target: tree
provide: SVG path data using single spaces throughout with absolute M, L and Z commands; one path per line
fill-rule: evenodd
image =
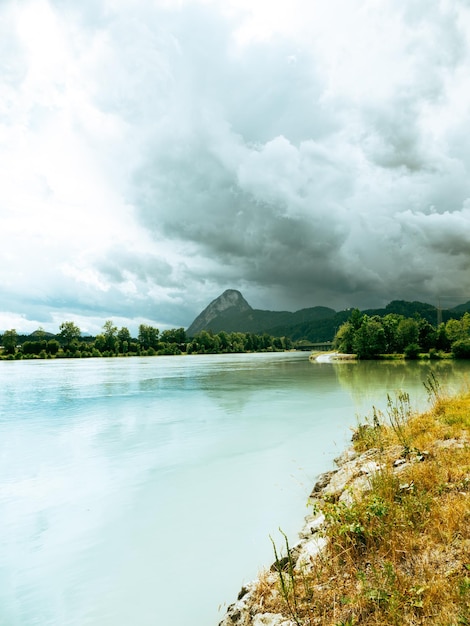
M 110 352 L 115 352 L 116 350 L 118 339 L 117 337 L 118 329 L 113 323 L 112 320 L 106 320 L 103 326 L 103 333 L 105 340 L 105 350 L 108 350 Z
M 128 352 L 129 346 L 131 340 L 131 336 L 129 331 L 127 327 L 123 327 L 118 331 L 117 336 L 119 343 L 119 351 L 124 354 Z
M 360 310 L 356 308 L 352 310 L 348 321 L 350 322 L 354 329 L 354 330 L 358 330 L 360 327 L 362 323 L 364 316 L 360 311 Z
M 168 343 L 184 344 L 186 341 L 186 334 L 184 328 L 174 328 L 176 329 L 171 329 L 163 331 L 160 336 L 160 340 L 163 342 Z
M 406 359 L 414 360 L 418 358 L 419 356 L 420 350 L 420 346 L 416 343 L 411 343 L 406 346 L 404 350 L 404 354 Z
M 441 323 L 438 327 L 436 334 L 436 340 L 435 347 L 439 350 L 450 350 L 450 342 L 447 336 L 446 327 L 445 323 Z
M 205 353 L 215 353 L 214 344 L 214 335 L 205 330 L 203 330 L 196 336 L 195 340 L 197 341 L 198 348 L 198 352 Z
M 353 346 L 355 333 L 356 332 L 352 323 L 348 321 L 341 325 L 336 334 L 334 338 L 333 344 L 336 349 L 343 353 L 347 354 L 351 354 L 354 350 Z
M 141 346 L 144 350 L 148 350 L 149 348 L 158 349 L 159 337 L 159 329 L 153 327 L 142 323 L 139 327 L 138 339 Z
M 375 316 L 371 318 L 364 314 L 361 325 L 355 334 L 353 345 L 354 351 L 359 359 L 370 359 L 384 353 L 386 345 L 385 334 L 384 329 L 379 319 Z
M 23 343 L 21 347 L 22 351 L 26 356 L 26 354 L 33 355 L 39 355 L 43 351 L 45 351 L 47 344 L 46 340 L 40 340 L 32 341 L 28 340 Z
M 223 352 L 228 352 L 230 349 L 230 344 L 228 334 L 224 331 L 222 331 L 218 333 L 218 334 L 220 350 Z
M 398 343 L 397 332 L 400 322 L 405 319 L 402 315 L 394 313 L 389 313 L 382 318 L 382 325 L 384 329 L 386 345 L 385 349 L 386 353 L 394 353 L 400 350 Z
M 458 340 L 463 338 L 462 325 L 460 320 L 455 319 L 451 319 L 447 321 L 445 327 L 447 339 L 452 343 Z
M 81 335 L 80 329 L 74 322 L 70 321 L 65 321 L 60 325 L 59 330 L 60 330 L 59 335 L 62 340 L 64 347 L 68 350 L 71 346 L 73 341 L 79 339 Z
M 101 353 L 105 351 L 106 347 L 106 339 L 104 335 L 102 334 L 98 334 L 95 338 L 94 344 L 94 348 L 100 352 Z
M 48 354 L 54 355 L 57 354 L 58 350 L 59 350 L 60 346 L 59 342 L 55 339 L 50 339 L 47 343 L 47 347 L 46 349 Z
M 416 320 L 411 318 L 401 319 L 397 327 L 396 334 L 397 348 L 401 352 L 409 345 L 418 343 L 419 335 L 419 329 L 418 324 Z
M 18 340 L 18 336 L 15 329 L 5 331 L 3 335 L 3 339 L 2 339 L 4 351 L 7 354 L 15 354 Z
M 419 336 L 419 340 L 418 342 L 424 352 L 427 352 L 431 349 L 436 347 L 437 337 L 437 333 L 435 328 L 428 321 L 423 318 L 418 319 Z
M 461 319 L 462 335 L 464 339 L 470 338 L 470 313 L 466 312 Z
M 456 341 L 452 345 L 452 353 L 455 358 L 468 359 L 470 358 L 470 339 L 461 339 Z

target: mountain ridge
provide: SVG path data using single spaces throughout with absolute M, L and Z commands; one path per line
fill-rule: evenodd
M 267 329 L 282 325 L 299 323 L 321 319 L 334 315 L 335 311 L 326 307 L 315 307 L 302 309 L 293 313 L 288 311 L 276 311 L 253 309 L 247 302 L 239 291 L 230 289 L 214 300 L 200 313 L 186 331 L 188 336 L 193 336 L 204 330 L 216 333 L 221 331 L 232 332 L 245 332 L 260 333 L 267 332 Z
M 329 307 L 319 306 L 304 308 L 294 312 L 253 309 L 238 290 L 227 289 L 217 298 L 212 301 L 195 319 L 186 331 L 190 338 L 203 330 L 217 333 L 222 331 L 229 332 L 249 332 L 259 334 L 267 333 L 273 336 L 285 336 L 295 340 L 308 340 L 314 342 L 331 340 L 341 324 L 349 318 L 352 309 L 337 311 Z M 418 314 L 432 324 L 436 325 L 439 314 L 437 307 L 418 301 L 393 300 L 384 307 L 375 309 L 366 309 L 360 312 L 371 316 L 376 315 L 383 316 L 393 312 L 408 317 Z M 444 322 L 453 317 L 459 317 L 466 311 L 470 311 L 470 301 L 449 309 L 440 310 L 440 314 Z

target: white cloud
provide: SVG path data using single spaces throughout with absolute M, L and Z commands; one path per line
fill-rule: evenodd
M 293 309 L 316 304 L 342 306 L 379 304 L 394 298 L 430 299 L 443 290 L 466 300 L 470 291 L 467 248 L 470 151 L 465 140 L 469 130 L 470 56 L 465 34 L 470 26 L 470 11 L 467 2 L 442 0 L 432 5 L 421 0 L 298 1 L 271 3 L 260 0 L 109 1 L 29 0 L 19 4 L 8 0 L 0 7 L 0 216 L 2 227 L 0 254 L 0 291 L 6 320 L 51 326 L 72 311 L 84 318 L 157 319 L 163 324 L 188 325 L 196 313 L 226 287 L 240 287 L 253 306 Z

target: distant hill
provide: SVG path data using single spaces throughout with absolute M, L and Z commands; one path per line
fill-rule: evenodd
M 223 331 L 230 332 L 250 332 L 258 334 L 266 333 L 273 336 L 285 336 L 297 341 L 304 339 L 313 342 L 320 342 L 332 340 L 341 324 L 349 318 L 352 309 L 337 312 L 333 309 L 321 306 L 303 309 L 296 312 L 258 310 L 251 307 L 239 291 L 229 289 L 213 301 L 196 318 L 187 330 L 187 336 L 192 337 L 204 330 L 216 333 Z M 435 306 L 417 301 L 410 302 L 402 300 L 394 300 L 381 309 L 367 309 L 362 312 L 370 316 L 377 315 L 382 317 L 391 313 L 412 317 L 417 314 L 435 326 L 437 322 L 438 312 Z M 470 300 L 469 302 L 441 312 L 443 323 L 452 318 L 459 318 L 465 312 L 470 310 Z
M 221 331 L 232 332 L 242 332 L 263 333 L 274 327 L 289 327 L 300 323 L 314 321 L 334 316 L 336 312 L 332 309 L 325 307 L 315 307 L 300 310 L 294 313 L 286 311 L 273 311 L 253 309 L 247 302 L 239 291 L 229 289 L 213 301 L 201 312 L 187 329 L 187 335 L 191 338 L 202 330 L 209 330 L 217 333 Z
M 46 331 L 41 328 L 38 329 L 30 333 L 29 337 L 31 337 L 34 339 L 41 339 L 46 338 L 48 339 L 56 337 L 53 333 Z
M 465 303 L 457 306 L 449 310 L 452 312 L 463 314 L 466 312 L 470 312 L 470 300 Z
M 428 321 L 430 323 L 434 325 L 437 323 L 437 309 L 435 306 L 417 301 L 410 302 L 402 300 L 395 300 L 387 304 L 385 308 L 365 310 L 363 312 L 370 316 L 375 315 L 382 317 L 388 314 L 398 314 L 408 318 L 417 314 Z M 443 311 L 443 318 L 445 314 L 449 320 L 449 317 L 447 311 Z

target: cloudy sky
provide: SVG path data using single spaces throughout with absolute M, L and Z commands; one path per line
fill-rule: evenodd
M 1 0 L 0 11 L 0 329 L 34 330 L 39 326 L 56 333 L 62 320 L 74 320 L 85 331 L 97 333 L 107 318 L 135 330 L 142 321 L 163 328 L 189 325 L 197 314 L 226 288 L 239 288 L 253 307 L 277 310 L 323 305 L 335 308 L 379 306 L 395 298 L 456 305 L 470 299 L 470 0 L 131 0 Z

